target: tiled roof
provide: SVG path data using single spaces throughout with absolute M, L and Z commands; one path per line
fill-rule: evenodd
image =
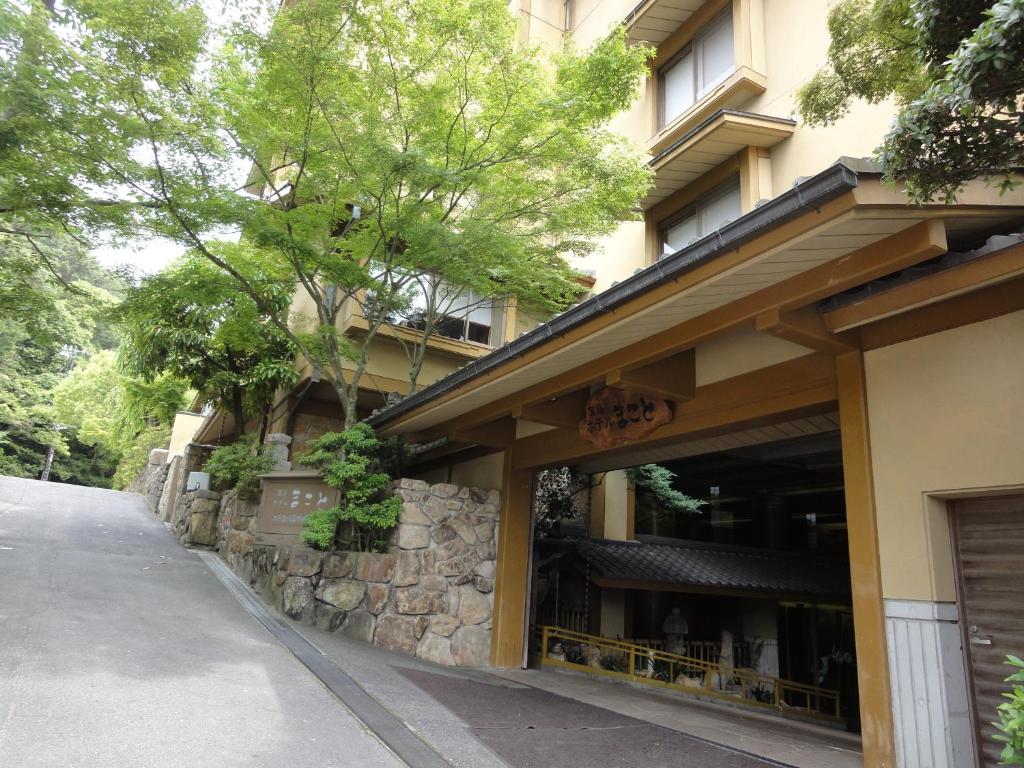
M 850 594 L 849 567 L 842 562 L 811 559 L 798 555 L 740 548 L 730 548 L 685 541 L 664 542 L 665 540 L 637 542 L 615 541 L 599 539 L 581 539 L 576 542 L 577 550 L 599 574 L 598 578 L 620 581 L 638 581 L 767 592 L 797 596 L 841 596 Z

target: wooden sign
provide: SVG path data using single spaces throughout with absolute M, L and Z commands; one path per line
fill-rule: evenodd
M 584 417 L 579 423 L 579 434 L 586 440 L 603 449 L 612 447 L 646 436 L 659 427 L 672 421 L 674 415 L 671 405 L 663 399 L 612 387 L 606 387 L 590 396 L 586 404 Z
M 261 477 L 262 493 L 256 528 L 258 534 L 299 537 L 303 529 L 305 519 L 313 510 L 332 507 L 337 502 L 337 492 L 324 484 L 318 473 L 304 472 L 272 473 Z

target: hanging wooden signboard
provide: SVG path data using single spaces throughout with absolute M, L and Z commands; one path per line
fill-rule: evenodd
M 674 415 L 671 405 L 663 399 L 612 387 L 606 387 L 591 395 L 586 404 L 584 416 L 578 424 L 581 437 L 602 449 L 614 447 L 628 441 L 645 437 L 659 427 L 672 421 Z

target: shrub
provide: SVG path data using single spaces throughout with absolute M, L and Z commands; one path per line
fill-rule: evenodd
M 387 544 L 387 533 L 397 524 L 401 505 L 401 499 L 386 496 L 392 477 L 382 468 L 382 453 L 387 447 L 367 424 L 357 424 L 342 432 L 328 433 L 309 443 L 309 451 L 299 459 L 299 463 L 323 471 L 325 483 L 339 491 L 339 504 L 331 508 L 313 511 L 306 519 L 302 539 L 308 544 L 323 549 L 332 548 L 336 543 L 343 548 L 359 551 L 383 550 Z
M 1002 695 L 1009 700 L 997 706 L 1000 721 L 992 724 L 1001 732 L 992 737 L 1005 745 L 1000 756 L 1000 765 L 1024 765 L 1024 661 L 1014 655 L 1008 655 L 1006 663 L 1015 668 L 1015 672 L 1005 679 L 1013 684 L 1011 691 Z
M 235 488 L 241 498 L 253 500 L 257 498 L 259 489 L 259 475 L 269 472 L 273 464 L 272 460 L 252 438 L 243 438 L 233 443 L 214 449 L 204 467 L 220 488 Z

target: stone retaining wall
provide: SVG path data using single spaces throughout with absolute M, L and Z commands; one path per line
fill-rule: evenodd
M 164 449 L 154 449 L 150 451 L 147 464 L 143 468 L 139 475 L 127 489 L 143 496 L 150 510 L 155 512 L 158 507 L 168 473 L 169 467 L 167 462 L 168 451 Z
M 260 545 L 255 543 L 255 508 L 227 494 L 220 500 L 219 550 L 231 568 L 250 583 L 273 605 L 291 617 L 383 647 L 447 665 L 485 666 L 489 663 L 499 501 L 499 492 L 412 480 L 399 480 L 394 489 L 404 504 L 389 553 L 321 552 L 301 546 Z
M 170 522 L 172 530 L 183 545 L 213 548 L 217 545 L 219 536 L 218 524 L 221 506 L 221 493 L 205 490 L 184 492 L 175 508 Z

